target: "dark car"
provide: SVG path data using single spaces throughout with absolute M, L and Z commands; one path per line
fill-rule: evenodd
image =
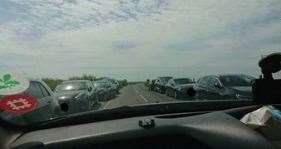
M 191 79 L 187 78 L 178 78 L 174 79 L 170 79 L 166 85 L 166 92 L 165 92 L 167 96 L 173 97 L 177 99 L 183 98 L 184 97 L 188 97 L 188 93 L 187 95 L 188 89 L 189 89 L 193 87 L 194 83 L 195 82 Z
M 154 79 L 150 81 L 149 80 L 148 87 L 149 92 L 150 91 L 154 91 L 155 89 L 155 81 L 157 80 Z
M 170 76 L 166 77 L 158 77 L 155 82 L 155 84 L 154 91 L 164 94 L 165 92 L 166 86 L 165 86 L 168 82 L 171 78 L 172 80 L 172 77 L 168 77 Z
M 228 75 L 213 75 L 207 76 L 200 78 L 194 87 L 194 88 L 196 92 L 196 98 L 201 99 L 208 99 L 208 100 L 212 99 L 216 100 L 216 99 L 220 100 L 221 99 L 252 99 L 252 85 L 253 81 L 255 78 L 251 76 L 247 75 L 239 74 L 230 74 Z
M 94 91 L 98 100 L 101 101 L 106 101 L 110 99 L 113 95 L 112 89 L 113 90 L 110 85 L 110 83 L 103 81 L 94 81 L 93 84 L 94 87 Z
M 113 94 L 118 94 L 121 87 L 120 86 L 119 82 L 117 80 L 109 78 L 105 77 L 107 78 L 105 78 L 99 81 L 104 82 L 109 86 L 111 87 L 109 88 L 113 90 L 112 91 L 115 93 Z
M 24 114 L 19 117 L 14 115 L 3 112 L 0 112 L 1 117 L 13 122 L 22 124 L 49 120 L 59 115 L 60 111 L 60 108 L 58 103 L 55 99 L 54 95 L 52 91 L 48 86 L 46 83 L 41 80 L 38 80 L 32 79 L 28 88 L 24 92 L 24 94 L 34 97 L 38 102 L 38 106 L 34 111 Z
M 74 113 L 79 112 L 92 110 L 95 105 L 97 104 L 97 100 L 94 93 L 93 88 L 91 81 L 85 80 L 75 80 L 73 81 L 65 81 L 56 87 L 55 91 L 57 100 L 62 107 L 64 107 L 68 114 L 69 113 Z

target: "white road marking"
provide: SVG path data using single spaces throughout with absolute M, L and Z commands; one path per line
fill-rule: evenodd
M 148 102 L 148 100 L 144 97 L 141 95 L 138 96 L 140 97 L 146 102 Z
M 134 87 L 133 87 L 135 91 L 135 92 L 139 94 L 139 91 Z
M 107 102 L 103 108 L 104 109 L 109 105 L 110 101 L 107 101 Z

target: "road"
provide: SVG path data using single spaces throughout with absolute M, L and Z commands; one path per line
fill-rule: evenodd
M 134 85 L 129 85 L 120 90 L 120 94 L 116 97 L 103 104 L 103 109 L 112 108 L 128 105 L 144 104 L 148 103 L 167 102 L 176 101 L 176 99 L 175 99 L 159 93 L 148 91 L 148 89 L 143 85 L 145 84 L 136 84 Z

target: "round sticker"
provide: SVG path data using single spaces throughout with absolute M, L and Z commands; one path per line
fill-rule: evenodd
M 29 81 L 23 77 L 15 73 L 0 73 L 0 95 L 12 95 L 20 93 L 26 90 L 29 86 Z
M 7 112 L 19 115 L 22 114 L 30 112 L 36 109 L 38 105 L 38 100 L 33 97 L 27 95 L 21 94 L 17 95 L 15 95 L 5 96 L 0 102 L 0 109 L 6 112 Z

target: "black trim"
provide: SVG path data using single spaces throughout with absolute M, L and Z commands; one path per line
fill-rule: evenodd
M 22 126 L 28 131 L 33 130 L 50 128 L 55 127 L 60 127 L 70 125 L 80 124 L 87 123 L 102 121 L 118 119 L 134 117 L 140 116 L 144 116 L 162 114 L 178 113 L 185 112 L 213 111 L 223 110 L 240 107 L 254 105 L 253 101 L 238 101 L 228 100 L 226 101 L 206 101 L 202 102 L 194 101 L 181 102 L 169 103 L 158 103 L 145 105 L 127 106 L 120 107 L 118 108 L 101 110 L 89 112 L 84 112 L 71 115 L 63 117 L 50 121 L 41 123 L 37 123 L 27 126 Z

